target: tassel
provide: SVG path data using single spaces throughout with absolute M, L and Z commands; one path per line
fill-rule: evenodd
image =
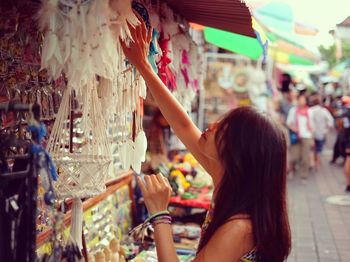
M 145 222 L 139 225 L 134 228 L 129 232 L 129 236 L 131 236 L 135 239 L 133 240 L 144 242 L 144 239 L 147 233 L 147 230 L 151 224 L 150 223 L 147 219 Z
M 81 199 L 77 198 L 73 198 L 72 211 L 71 226 L 70 235 L 71 239 L 75 242 L 81 251 L 83 247 L 82 242 L 82 236 L 83 212 L 83 208 Z

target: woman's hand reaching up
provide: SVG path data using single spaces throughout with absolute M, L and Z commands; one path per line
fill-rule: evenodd
M 145 24 L 141 18 L 140 21 L 140 25 L 134 27 L 128 24 L 129 28 L 132 38 L 129 43 L 129 48 L 126 42 L 125 42 L 120 39 L 120 42 L 124 53 L 129 62 L 135 66 L 139 70 L 146 66 L 150 66 L 148 59 L 149 48 L 152 37 L 152 32 L 153 30 L 151 26 L 148 31 Z

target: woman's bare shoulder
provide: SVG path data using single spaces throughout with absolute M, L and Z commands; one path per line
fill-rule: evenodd
M 205 261 L 233 261 L 237 261 L 243 256 L 247 253 L 251 251 L 255 247 L 254 242 L 253 229 L 250 219 L 238 218 L 234 218 L 236 219 L 231 219 L 218 228 L 205 247 L 201 251 L 196 261 L 204 261 L 202 258 L 205 258 Z
M 247 234 L 251 234 L 253 231 L 253 227 L 252 222 L 249 216 L 247 215 L 235 215 L 231 217 L 230 217 L 225 224 L 222 225 L 222 227 L 226 230 L 224 231 L 228 230 L 233 232 L 236 234 L 242 235 L 243 236 Z

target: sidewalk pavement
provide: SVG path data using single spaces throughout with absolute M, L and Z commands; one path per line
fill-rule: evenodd
M 343 173 L 342 164 L 332 165 L 329 164 L 331 150 L 327 150 L 324 155 L 321 169 L 318 173 L 311 174 L 306 184 L 302 184 L 299 177 L 295 177 L 288 181 L 289 213 L 292 232 L 292 252 L 287 262 L 350 262 L 350 205 L 344 206 L 330 204 L 325 201 L 329 196 L 336 195 L 345 195 L 345 179 Z

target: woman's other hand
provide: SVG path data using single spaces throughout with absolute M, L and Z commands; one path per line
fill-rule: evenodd
M 148 211 L 151 215 L 161 211 L 167 210 L 168 205 L 169 203 L 172 190 L 167 178 L 160 174 L 155 175 L 144 175 L 144 181 L 138 176 L 137 179 L 138 183 L 143 195 L 145 204 Z
M 153 30 L 151 26 L 148 31 L 144 22 L 142 19 L 139 19 L 141 24 L 135 27 L 129 24 L 128 25 L 132 38 L 129 43 L 129 48 L 126 43 L 120 39 L 120 42 L 124 53 L 129 62 L 135 66 L 139 71 L 142 67 L 146 66 L 150 66 L 148 60 L 149 47 L 151 42 Z

